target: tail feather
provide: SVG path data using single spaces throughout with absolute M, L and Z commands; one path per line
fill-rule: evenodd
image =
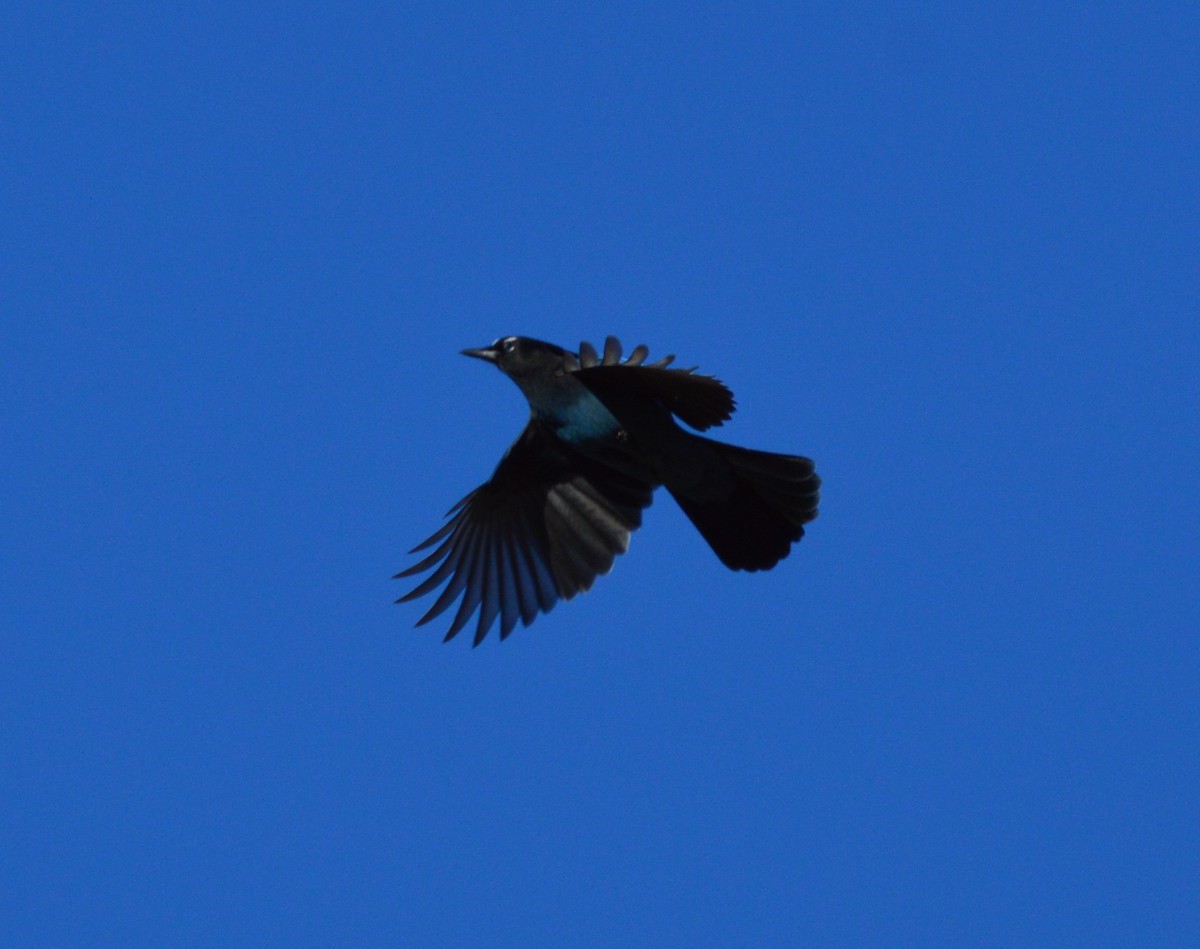
M 691 498 L 668 487 L 676 501 L 725 565 L 732 569 L 752 571 L 769 569 L 789 554 L 792 545 L 804 535 L 803 525 L 817 517 L 820 481 L 810 459 L 751 450 L 704 439 L 726 463 L 732 476 L 732 490 L 720 500 Z

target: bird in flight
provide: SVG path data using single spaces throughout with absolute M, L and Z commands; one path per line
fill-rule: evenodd
M 520 387 L 530 406 L 530 421 L 500 461 L 490 479 L 452 507 L 443 526 L 409 553 L 436 549 L 394 578 L 433 572 L 397 602 L 409 601 L 446 586 L 417 625 L 426 624 L 462 598 L 445 640 L 453 638 L 479 609 L 473 644 L 478 645 L 499 616 L 502 641 L 520 621 L 527 627 L 538 615 L 590 588 L 596 576 L 610 572 L 616 556 L 625 552 L 655 489 L 664 485 L 719 558 L 731 570 L 767 570 L 784 558 L 817 514 L 820 481 L 809 458 L 739 448 L 691 433 L 677 423 L 702 432 L 730 419 L 735 405 L 732 393 L 719 379 L 672 367 L 673 355 L 647 364 L 648 348 L 639 344 L 623 362 L 620 343 L 609 335 L 602 354 L 585 341 L 577 354 L 543 341 L 512 335 L 461 353 L 494 364 Z

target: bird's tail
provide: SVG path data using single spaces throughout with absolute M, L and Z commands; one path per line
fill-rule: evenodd
M 811 459 L 747 449 L 693 436 L 705 443 L 723 460 L 731 476 L 732 488 L 719 498 L 694 496 L 666 485 L 677 502 L 723 563 L 731 569 L 753 571 L 769 569 L 789 553 L 792 544 L 804 535 L 803 525 L 817 517 L 820 482 Z

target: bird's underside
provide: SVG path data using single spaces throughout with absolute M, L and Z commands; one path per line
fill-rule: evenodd
M 417 625 L 426 624 L 460 600 L 446 639 L 454 638 L 478 610 L 474 640 L 477 646 L 498 618 L 502 640 L 520 623 L 528 626 L 538 615 L 590 588 L 596 577 L 611 570 L 616 556 L 625 552 L 656 487 L 664 484 L 723 562 L 734 570 L 767 570 L 785 556 L 817 512 L 819 480 L 809 459 L 738 448 L 685 432 L 671 418 L 702 431 L 728 420 L 736 407 L 731 391 L 715 378 L 671 367 L 671 355 L 647 364 L 648 349 L 641 344 L 622 362 L 620 344 L 610 335 L 601 354 L 584 342 L 578 354 L 516 336 L 497 341 L 490 349 L 465 352 L 494 362 L 517 382 L 519 373 L 547 374 L 547 386 L 583 385 L 621 425 L 606 438 L 571 442 L 534 407 L 530 421 L 498 465 L 491 478 L 452 508 L 445 525 L 411 552 L 433 551 L 396 578 L 433 571 L 397 602 L 406 602 L 445 587 Z

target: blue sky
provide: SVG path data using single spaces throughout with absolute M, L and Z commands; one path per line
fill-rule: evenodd
M 0 811 L 0 943 L 18 945 L 1194 945 L 1200 939 L 1198 470 L 1200 16 L 1192 4 L 812 4 L 210 4 L 197 6 L 38 3 L 8 9 L 0 65 L 4 412 Z M 444 644 L 390 577 L 451 504 L 488 476 L 527 412 L 511 383 L 457 351 L 516 333 L 574 346 L 612 333 L 720 376 L 740 402 L 724 440 L 814 457 L 825 482 L 822 513 L 791 557 L 767 575 L 726 572 L 664 493 L 610 577 L 504 642 Z

